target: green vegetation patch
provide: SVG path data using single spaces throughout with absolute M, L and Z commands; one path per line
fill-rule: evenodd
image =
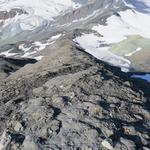
M 131 36 L 127 36 L 127 39 L 124 40 L 118 43 L 112 44 L 110 48 L 108 49 L 115 54 L 122 56 L 126 56 L 125 55 L 130 53 L 134 51 L 136 51 L 137 48 L 146 49 L 144 50 L 150 49 L 150 39 L 147 39 L 142 37 L 138 35 L 135 35 Z

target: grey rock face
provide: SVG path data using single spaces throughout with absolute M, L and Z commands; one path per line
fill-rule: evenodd
M 15 9 L 11 9 L 10 11 L 0 11 L 0 20 L 4 20 L 15 17 L 18 13 L 18 15 L 27 14 L 27 12 L 23 10 L 18 8 L 13 8 Z
M 123 10 L 127 8 L 122 0 L 117 1 L 113 0 L 93 0 L 95 1 L 90 1 L 82 5 L 84 6 L 71 12 L 67 13 L 63 15 L 58 16 L 56 19 L 57 23 L 61 24 L 65 24 L 69 23 L 73 24 L 75 22 L 79 22 L 83 20 L 86 22 L 85 20 L 89 20 L 87 21 L 89 22 L 95 18 L 99 16 L 100 18 L 102 15 L 104 20 L 104 12 L 106 16 L 118 11 L 119 10 Z M 90 18 L 92 19 L 89 19 Z
M 71 45 L 67 46 L 66 41 L 54 49 L 50 56 L 32 67 L 32 71 L 31 73 L 30 66 L 23 68 L 9 77 L 5 81 L 1 81 L 0 86 L 0 135 L 1 133 L 0 146 L 4 149 L 13 149 L 36 150 L 40 149 L 49 150 L 95 150 L 104 149 L 127 150 L 149 149 L 150 145 L 149 141 L 150 115 L 148 106 L 150 97 L 149 92 L 146 92 L 150 87 L 140 82 L 129 80 L 128 75 L 121 72 L 119 68 L 112 67 L 94 58 Z M 37 70 L 34 68 L 37 64 Z M 8 132 L 5 132 L 6 128 Z
M 11 137 L 7 132 L 8 131 L 4 131 L 4 132 L 1 137 L 0 140 L 0 150 L 9 150 L 10 149 Z

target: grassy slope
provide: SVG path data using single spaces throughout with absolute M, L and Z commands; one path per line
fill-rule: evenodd
M 114 53 L 118 55 L 125 56 L 125 55 L 134 51 L 138 48 L 143 48 L 141 49 L 146 50 L 150 48 L 150 40 L 142 37 L 138 35 L 134 35 L 132 36 L 128 36 L 127 39 L 124 40 L 118 43 L 114 44 L 112 44 L 109 50 Z

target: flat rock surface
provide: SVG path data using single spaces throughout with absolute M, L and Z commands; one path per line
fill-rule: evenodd
M 24 67 L 4 80 L 0 82 L 0 150 L 23 150 L 92 150 L 108 149 L 121 150 L 133 150 L 150 149 L 150 106 L 150 88 L 149 83 L 138 80 L 131 80 L 127 74 L 121 72 L 119 68 L 113 67 L 106 64 L 85 53 L 81 50 L 76 48 L 73 44 L 64 44 L 70 42 L 64 40 L 58 45 L 50 49 L 49 50 L 49 55 L 39 62 L 33 65 L 28 65 Z

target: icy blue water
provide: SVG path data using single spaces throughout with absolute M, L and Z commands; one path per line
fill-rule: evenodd
M 150 82 L 150 74 L 147 74 L 143 75 L 132 75 L 133 78 L 140 78 L 145 80 L 149 82 Z

